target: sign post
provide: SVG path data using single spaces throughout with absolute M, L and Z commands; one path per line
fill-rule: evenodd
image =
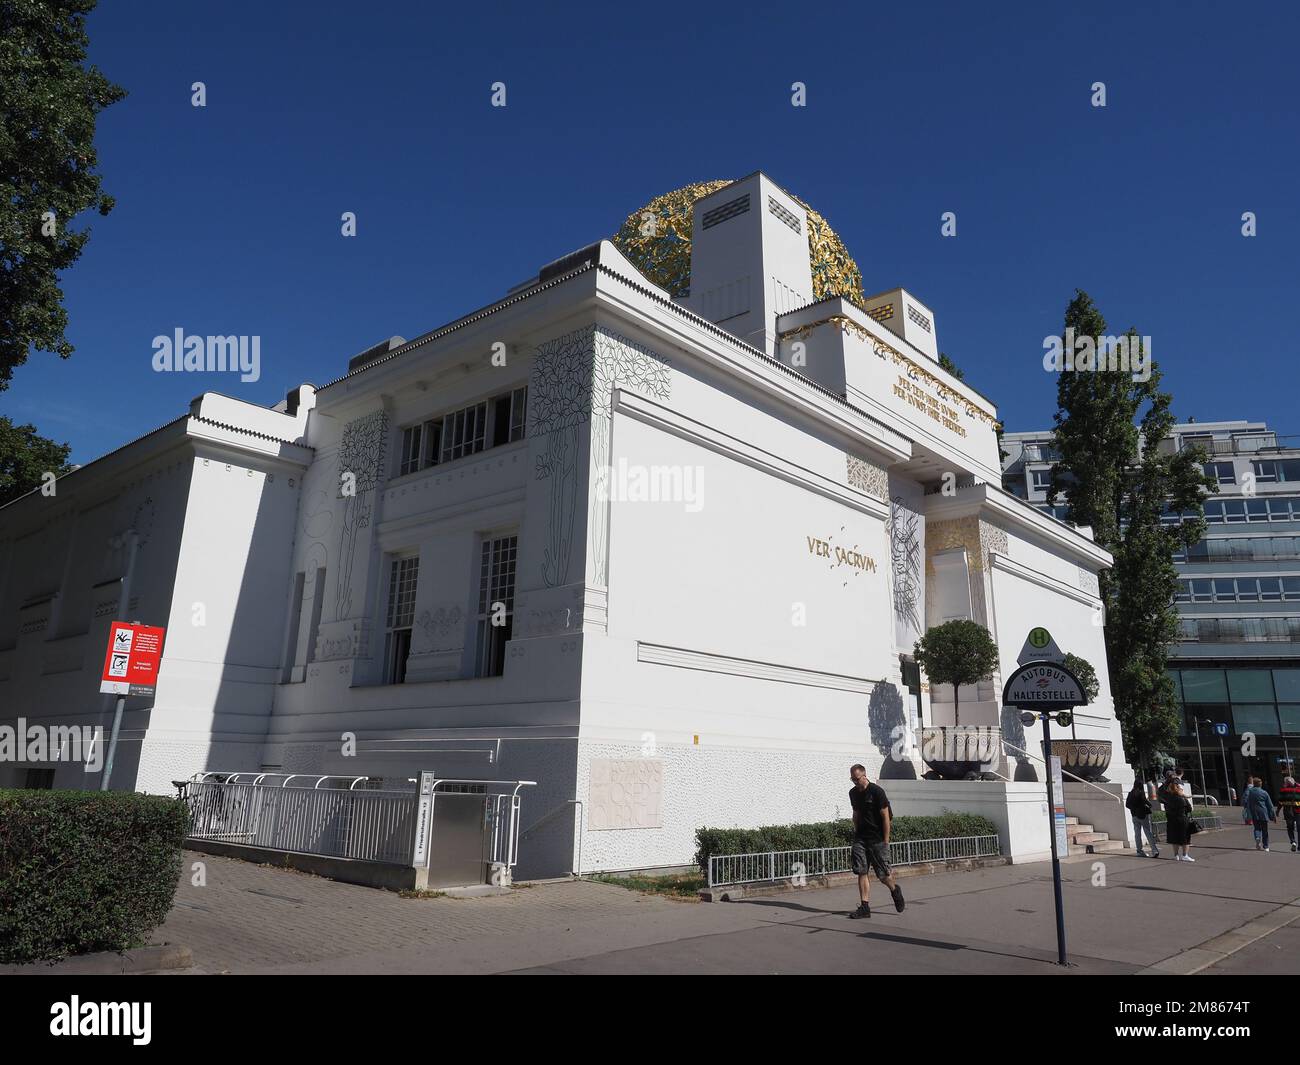
M 1025 660 L 1022 651 L 1022 662 L 1004 686 L 1003 704 L 1032 712 L 1021 715 L 1029 725 L 1036 715 L 1043 726 L 1044 759 L 1048 767 L 1047 793 L 1059 965 L 1067 965 L 1066 944 L 1060 866 L 1060 856 L 1068 852 L 1061 766 L 1060 759 L 1051 754 L 1051 722 L 1053 713 L 1058 713 L 1061 724 L 1068 725 L 1071 719 L 1070 708 L 1088 703 L 1079 680 L 1055 660 Z M 1059 654 L 1049 632 L 1042 628 L 1034 628 L 1026 642 L 1026 649 L 1049 649 Z
M 130 695 L 151 695 L 155 692 L 165 632 L 164 628 L 146 626 L 139 623 L 115 621 L 110 626 L 107 652 L 99 689 L 101 693 L 115 694 L 117 698 L 100 790 L 108 791 L 126 698 Z

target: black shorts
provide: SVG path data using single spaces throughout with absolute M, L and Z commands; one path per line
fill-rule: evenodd
M 882 882 L 891 875 L 891 867 L 889 861 L 889 845 L 883 842 L 872 842 L 855 837 L 851 852 L 853 873 L 860 876 L 873 871 Z

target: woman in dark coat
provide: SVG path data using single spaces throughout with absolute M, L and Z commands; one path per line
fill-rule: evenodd
M 1191 825 L 1190 821 L 1191 803 L 1183 794 L 1175 775 L 1172 771 L 1166 771 L 1164 783 L 1157 794 L 1167 815 L 1166 828 L 1166 837 L 1168 844 L 1174 847 L 1176 861 L 1196 861 L 1186 853 L 1191 837 Z

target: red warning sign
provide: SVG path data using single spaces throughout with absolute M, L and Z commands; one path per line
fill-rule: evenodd
M 165 629 L 116 621 L 110 627 L 108 648 L 100 686 L 100 692 L 121 695 L 152 695 L 155 690 L 160 663 Z

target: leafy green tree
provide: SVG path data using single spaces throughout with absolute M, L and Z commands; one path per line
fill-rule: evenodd
M 60 444 L 39 435 L 33 425 L 16 425 L 7 417 L 0 417 L 0 506 L 42 485 L 43 475 L 48 472 L 59 475 L 71 469 L 67 461 L 70 450 L 68 443 Z
M 1063 666 L 1079 681 L 1086 699 L 1086 705 L 1092 704 L 1098 697 L 1100 690 L 1100 686 L 1095 669 L 1089 661 L 1072 653 L 1066 653 L 1062 662 Z M 1071 726 L 1071 736 L 1077 738 L 1076 726 L 1072 717 Z
M 932 683 L 951 684 L 954 689 L 954 723 L 959 725 L 959 687 L 964 684 L 974 684 L 989 678 L 999 666 L 998 650 L 995 642 L 985 627 L 971 620 L 954 620 L 929 629 L 917 642 L 914 649 L 914 657 Z
M 1064 371 L 1059 375 L 1055 438 L 1060 457 L 1053 469 L 1052 494 L 1064 493 L 1071 523 L 1091 526 L 1096 542 L 1114 555 L 1114 567 L 1100 575 L 1100 594 L 1105 610 L 1105 633 L 1112 692 L 1126 747 L 1145 765 L 1159 749 L 1174 742 L 1178 725 L 1175 691 L 1166 671 L 1168 647 L 1178 636 L 1177 613 L 1172 605 L 1178 577 L 1173 552 L 1197 543 L 1204 531 L 1203 491 L 1216 488 L 1202 470 L 1207 456 L 1198 448 L 1175 453 L 1162 445 L 1175 422 L 1170 395 L 1160 389 L 1161 371 L 1152 359 L 1148 380 L 1135 380 L 1133 372 L 1088 370 Z M 1106 321 L 1085 291 L 1077 290 L 1066 311 L 1064 325 L 1075 337 L 1106 337 Z M 1149 358 L 1135 329 L 1126 333 L 1131 367 L 1140 354 Z M 1172 524 L 1161 523 L 1165 509 L 1188 516 Z
M 940 366 L 959 380 L 964 380 L 964 373 L 946 353 L 940 352 L 938 360 Z
M 126 95 L 86 61 L 88 40 L 84 23 L 97 0 L 0 0 L 0 211 L 0 390 L 7 388 L 14 369 L 24 363 L 31 347 L 67 358 L 74 349 L 66 336 L 67 316 L 57 275 L 79 259 L 90 230 L 73 231 L 69 223 L 90 207 L 106 216 L 114 201 L 102 192 L 93 137 L 99 112 Z

